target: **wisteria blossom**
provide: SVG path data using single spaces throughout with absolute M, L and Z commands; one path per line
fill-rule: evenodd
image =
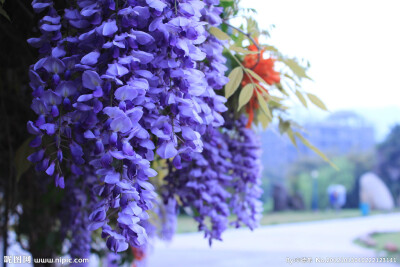
M 65 10 L 59 10 L 53 0 L 33 0 L 32 6 L 42 17 L 39 23 L 41 35 L 27 41 L 38 50 L 41 58 L 29 69 L 33 99 L 31 107 L 38 119 L 27 123 L 28 130 L 34 137 L 30 145 L 37 150 L 28 159 L 35 164 L 37 171 L 44 172 L 54 179 L 54 185 L 66 191 L 61 214 L 65 236 L 71 235 L 69 254 L 78 257 L 88 257 L 91 246 L 91 231 L 100 232 L 108 249 L 114 252 L 122 252 L 131 247 L 145 247 L 152 233 L 149 212 L 166 212 L 163 217 L 167 223 L 162 234 L 168 239 L 172 236 L 179 206 L 192 208 L 194 218 L 209 239 L 221 239 L 221 234 L 229 225 L 228 216 L 233 213 L 237 215 L 236 225 L 243 223 L 251 228 L 256 227 L 261 207 L 256 199 L 260 196 L 259 179 L 260 174 L 258 146 L 254 133 L 243 124 L 244 119 L 234 120 L 227 113 L 226 100 L 219 91 L 228 82 L 226 60 L 222 53 L 224 43 L 209 33 L 209 27 L 218 27 L 222 22 L 220 15 L 222 11 L 217 0 L 84 0 L 70 1 Z M 169 170 L 163 187 L 157 189 L 150 179 L 158 175 L 151 165 L 156 160 L 166 160 Z M 211 218 L 211 227 L 205 223 L 206 218 Z

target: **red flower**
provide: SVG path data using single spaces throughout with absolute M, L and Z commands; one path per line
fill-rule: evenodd
M 144 250 L 136 247 L 131 246 L 131 249 L 134 256 L 134 260 L 136 261 L 140 261 L 144 259 L 145 255 L 145 254 Z
M 252 54 L 246 55 L 243 62 L 243 66 L 247 68 L 251 69 L 256 73 L 262 78 L 264 79 L 267 84 L 272 85 L 280 82 L 280 73 L 274 70 L 274 65 L 275 59 L 270 58 L 264 59 L 263 54 L 265 50 L 261 50 L 260 55 L 256 54 Z M 248 76 L 246 74 L 242 82 L 242 87 L 251 82 Z M 253 44 L 247 48 L 251 51 L 258 51 L 257 46 Z M 254 81 L 257 82 L 259 81 Z
M 251 69 L 263 79 L 267 84 L 272 85 L 280 82 L 280 73 L 274 70 L 274 65 L 275 59 L 269 58 L 264 60 L 263 56 L 264 50 L 261 50 L 259 55 L 257 54 L 249 54 L 244 57 L 243 66 L 247 68 Z M 246 106 L 246 111 L 249 115 L 249 120 L 246 126 L 248 128 L 250 128 L 254 118 L 254 110 L 259 108 L 257 96 L 256 90 L 249 102 Z M 241 84 L 243 87 L 252 82 L 260 85 L 268 95 L 268 90 L 260 84 L 258 80 L 253 77 L 250 79 L 249 75 L 245 74 Z M 247 48 L 251 51 L 258 51 L 257 47 L 254 43 Z M 262 96 L 264 92 L 258 87 L 255 88 Z

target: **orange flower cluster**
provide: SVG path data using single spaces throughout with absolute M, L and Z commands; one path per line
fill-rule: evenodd
M 280 82 L 280 73 L 274 70 L 274 64 L 275 60 L 271 58 L 265 59 L 263 57 L 264 50 L 260 50 L 260 55 L 256 54 L 249 54 L 244 57 L 243 66 L 247 68 L 251 69 L 261 77 L 267 84 L 272 85 Z M 252 123 L 254 119 L 254 110 L 259 108 L 256 92 L 255 91 L 248 104 L 246 106 L 246 111 L 249 115 L 249 119 L 246 127 L 250 128 Z M 252 81 L 248 75 L 244 75 L 241 85 L 243 87 L 253 81 L 255 83 L 260 84 L 263 89 L 268 93 L 267 89 L 261 85 L 259 81 L 253 78 Z M 251 51 L 258 51 L 257 47 L 254 43 L 247 48 Z M 262 94 L 263 92 L 256 86 L 255 90 Z
M 140 261 L 144 259 L 146 255 L 144 250 L 143 249 L 131 246 L 131 249 L 134 256 L 134 263 L 133 261 L 132 267 L 136 267 L 137 265 L 136 266 L 135 262 Z
M 247 68 L 251 69 L 260 76 L 260 77 L 264 79 L 267 84 L 272 85 L 280 82 L 280 73 L 274 70 L 274 64 L 275 60 L 271 58 L 265 59 L 263 58 L 263 54 L 264 50 L 260 50 L 260 55 L 256 54 L 252 54 L 246 55 L 243 62 L 243 66 Z M 253 44 L 248 47 L 248 51 L 254 51 L 254 52 L 258 51 L 257 46 Z M 251 82 L 246 74 L 242 82 L 242 86 L 243 86 Z M 258 58 L 260 58 L 259 60 L 258 62 Z

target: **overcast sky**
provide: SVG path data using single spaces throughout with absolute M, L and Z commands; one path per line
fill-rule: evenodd
M 400 0 L 337 0 L 333 1 L 309 0 L 242 0 L 242 6 L 255 8 L 258 12 L 257 19 L 261 28 L 267 29 L 272 23 L 277 27 L 271 31 L 270 44 L 275 45 L 285 54 L 309 60 L 311 64 L 309 74 L 315 82 L 305 84 L 305 89 L 316 93 L 332 111 L 342 109 L 379 108 L 391 106 L 400 106 Z

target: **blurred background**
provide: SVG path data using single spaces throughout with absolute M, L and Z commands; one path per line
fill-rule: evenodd
M 179 219 L 178 234 L 171 244 L 156 243 L 152 254 L 148 260 L 151 266 L 246 266 L 272 266 L 305 265 L 312 260 L 313 266 L 325 266 L 328 261 L 343 258 L 359 258 L 368 260 L 363 263 L 340 263 L 345 266 L 399 266 L 400 216 L 399 212 L 400 192 L 400 87 L 399 83 L 400 41 L 399 33 L 400 23 L 400 1 L 320 1 L 316 0 L 298 1 L 281 0 L 277 1 L 244 0 L 240 3 L 243 7 L 257 9 L 256 18 L 261 29 L 269 30 L 271 36 L 266 43 L 279 47 L 282 52 L 292 56 L 302 57 L 310 62 L 311 66 L 308 72 L 313 81 L 304 81 L 303 88 L 317 94 L 328 107 L 329 113 L 312 107 L 307 110 L 294 106 L 291 116 L 303 126 L 309 140 L 329 157 L 338 168 L 336 170 L 303 145 L 293 146 L 289 139 L 280 135 L 277 123 L 273 124 L 264 132 L 260 132 L 263 152 L 263 198 L 265 213 L 261 221 L 262 227 L 252 232 L 248 230 L 231 230 L 224 234 L 224 242 L 215 243 L 210 250 L 192 220 L 182 215 Z

